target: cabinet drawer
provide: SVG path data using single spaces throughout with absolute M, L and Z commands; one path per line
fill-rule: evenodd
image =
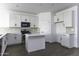
M 8 39 L 8 45 L 16 44 L 14 43 L 16 42 L 14 34 L 9 34 L 7 35 Z
M 22 42 L 21 37 L 21 35 L 17 34 L 15 34 L 15 37 L 14 37 L 17 43 L 21 43 Z

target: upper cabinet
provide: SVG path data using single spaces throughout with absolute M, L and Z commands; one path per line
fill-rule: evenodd
M 0 8 L 0 27 L 9 27 L 9 12 L 6 10 Z
M 65 13 L 64 11 L 64 23 L 65 27 L 72 27 L 72 22 L 73 24 L 72 20 L 73 22 L 73 17 L 72 19 L 73 15 L 72 13 L 74 12 L 70 11 L 66 11 Z
M 73 14 L 72 10 L 68 10 L 68 11 L 61 12 L 56 14 L 56 16 L 54 16 L 54 22 L 56 23 L 60 23 L 58 22 L 62 23 L 63 21 L 63 25 L 66 27 L 72 27 L 73 23 L 72 25 L 73 21 L 72 23 L 73 20 L 72 16 L 73 18 Z
M 21 23 L 20 16 L 19 14 L 10 14 L 10 21 L 9 19 L 10 22 L 9 23 L 10 27 L 21 27 Z
M 22 15 L 20 16 L 21 22 L 30 22 L 30 16 L 25 15 Z
M 38 16 L 30 16 L 31 27 L 35 27 L 33 26 L 38 27 Z
M 21 22 L 30 22 L 31 23 L 31 27 L 34 25 L 36 25 L 36 27 L 38 23 L 37 16 L 33 14 L 29 14 L 25 13 L 12 11 L 6 10 L 0 10 L 0 27 L 21 27 Z
M 62 12 L 61 14 L 57 14 L 54 19 L 54 22 L 63 22 L 64 20 L 63 21 L 63 16 L 64 16 Z

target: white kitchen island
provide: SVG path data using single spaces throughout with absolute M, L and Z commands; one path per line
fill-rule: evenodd
M 29 52 L 27 53 L 31 52 L 43 49 L 45 49 L 45 35 L 41 34 L 25 34 L 25 44 L 26 50 Z

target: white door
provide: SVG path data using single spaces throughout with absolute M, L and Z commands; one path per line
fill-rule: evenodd
M 64 13 L 64 21 L 65 27 L 72 27 L 72 11 L 68 11 Z

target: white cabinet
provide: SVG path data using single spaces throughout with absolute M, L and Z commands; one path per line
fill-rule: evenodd
M 72 21 L 73 17 L 72 19 L 73 16 L 72 11 L 68 11 L 64 12 L 64 23 L 65 27 L 72 27 L 72 23 L 74 23 Z
M 64 21 L 63 16 L 64 16 L 62 12 L 61 14 L 56 14 L 56 16 L 54 18 L 54 22 L 63 22 Z
M 69 35 L 70 34 L 66 34 L 62 35 L 61 45 L 66 47 L 71 48 L 74 46 L 74 35 L 73 34 Z
M 57 16 L 54 16 L 54 22 L 57 22 Z
M 17 44 L 22 42 L 21 39 L 21 34 L 9 34 L 7 35 L 8 41 L 8 45 Z
M 0 9 L 0 27 L 9 27 L 9 15 L 8 11 L 2 9 L 2 11 L 0 7 Z
M 47 35 L 45 34 L 50 34 L 51 32 L 51 12 L 44 12 L 46 13 L 41 13 L 38 15 L 39 19 L 39 23 L 40 33 L 44 34 Z
M 70 42 L 69 37 L 68 35 L 63 35 L 62 37 L 61 44 L 66 47 L 69 47 L 70 46 Z
M 64 26 L 67 27 L 72 27 L 73 23 L 73 12 L 74 11 L 71 10 L 62 12 L 56 14 L 56 16 L 54 16 L 54 22 L 64 22 Z
M 26 15 L 22 15 L 20 16 L 21 22 L 30 22 L 30 17 Z
M 28 53 L 31 52 L 37 51 L 43 49 L 45 49 L 45 39 L 44 35 L 38 34 L 25 34 L 25 47 Z
M 56 33 L 58 34 L 62 34 L 66 33 L 66 29 L 63 24 L 64 23 L 56 23 Z
M 38 17 L 36 16 L 30 16 L 31 27 L 34 27 L 35 24 L 35 27 L 38 27 Z
M 22 42 L 22 38 L 21 40 L 22 37 L 21 36 L 23 35 L 19 34 L 13 34 L 15 35 L 15 39 L 17 44 Z
M 21 24 L 20 15 L 16 14 L 10 14 L 10 22 L 9 23 L 10 27 L 21 27 Z

